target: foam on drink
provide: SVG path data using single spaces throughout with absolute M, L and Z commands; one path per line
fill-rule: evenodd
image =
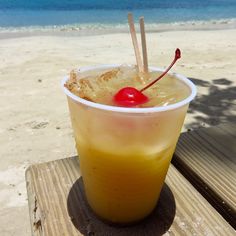
M 161 72 L 153 71 L 150 70 L 148 73 L 143 74 L 138 72 L 136 66 L 126 66 L 124 65 L 119 67 L 107 70 L 103 70 L 99 69 L 91 71 L 82 72 L 78 71 L 77 72 L 73 71 L 71 72 L 70 79 L 67 81 L 66 86 L 71 92 L 80 97 L 87 100 L 97 103 L 114 106 L 118 106 L 114 102 L 113 98 L 117 91 L 125 87 L 133 87 L 137 89 L 142 89 L 146 85 L 160 76 Z M 143 92 L 149 99 L 146 103 L 136 106 L 141 108 L 150 107 L 165 106 L 176 103 L 183 100 L 189 96 L 191 92 L 189 88 L 186 84 L 179 80 L 173 75 L 167 74 L 164 78 L 153 85 L 148 89 Z

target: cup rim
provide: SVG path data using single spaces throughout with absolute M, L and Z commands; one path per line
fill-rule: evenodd
M 89 101 L 78 96 L 77 96 L 71 92 L 64 86 L 66 82 L 69 78 L 69 76 L 64 77 L 64 78 L 61 83 L 61 85 L 66 95 L 71 98 L 75 101 L 81 103 L 90 107 L 96 108 L 102 110 L 117 112 L 130 113 L 147 113 L 162 112 L 176 109 L 185 105 L 189 103 L 193 100 L 197 93 L 197 90 L 195 85 L 186 77 L 180 74 L 174 73 L 167 73 L 170 75 L 174 76 L 178 79 L 183 82 L 191 89 L 191 93 L 188 97 L 181 101 L 176 103 L 164 106 L 156 107 L 139 108 L 133 107 L 123 107 L 107 105 L 102 104 Z M 77 69 L 81 72 L 90 71 L 88 70 L 105 69 L 110 69 L 122 66 L 124 64 L 103 64 L 105 65 L 88 66 Z M 153 71 L 158 71 L 163 73 L 164 69 L 156 67 L 150 66 L 149 69 Z M 127 66 L 133 66 L 131 65 L 124 65 Z

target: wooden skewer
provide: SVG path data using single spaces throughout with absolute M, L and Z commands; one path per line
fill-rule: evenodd
M 148 72 L 148 61 L 147 52 L 146 41 L 145 30 L 144 21 L 144 17 L 140 17 L 139 21 L 140 25 L 141 39 L 142 45 L 143 61 L 143 72 L 146 73 Z
M 136 33 L 134 25 L 133 17 L 132 13 L 128 13 L 128 20 L 131 36 L 132 40 L 135 53 L 136 60 L 138 68 L 139 73 L 140 72 L 143 72 L 143 68 L 142 61 L 138 45 L 137 36 L 136 38 Z

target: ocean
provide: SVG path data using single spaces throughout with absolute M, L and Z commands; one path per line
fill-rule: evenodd
M 80 0 L 0 0 L 0 27 L 2 28 L 15 27 L 43 27 L 74 26 L 78 28 L 83 27 L 97 28 L 112 27 L 122 27 L 122 25 L 127 24 L 127 13 L 132 12 L 137 17 L 144 16 L 146 24 L 167 23 L 173 23 L 193 21 L 208 21 L 234 19 L 236 18 L 236 0 L 161 0 L 99 0 L 89 0 L 91 1 Z

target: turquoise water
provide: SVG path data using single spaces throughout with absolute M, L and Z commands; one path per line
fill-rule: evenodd
M 218 0 L 168 0 L 164 1 L 158 0 L 125 0 L 121 1 L 113 0 L 103 0 L 99 1 L 93 0 L 89 1 L 75 0 L 36 0 L 32 1 L 28 0 L 0 0 L 0 27 L 50 26 L 53 25 L 71 25 L 75 24 L 79 25 L 88 24 L 126 24 L 127 14 L 131 10 L 135 16 L 139 16 L 144 15 L 146 23 L 166 23 L 201 20 L 212 20 L 236 18 L 236 0 L 226 0 L 222 1 Z

